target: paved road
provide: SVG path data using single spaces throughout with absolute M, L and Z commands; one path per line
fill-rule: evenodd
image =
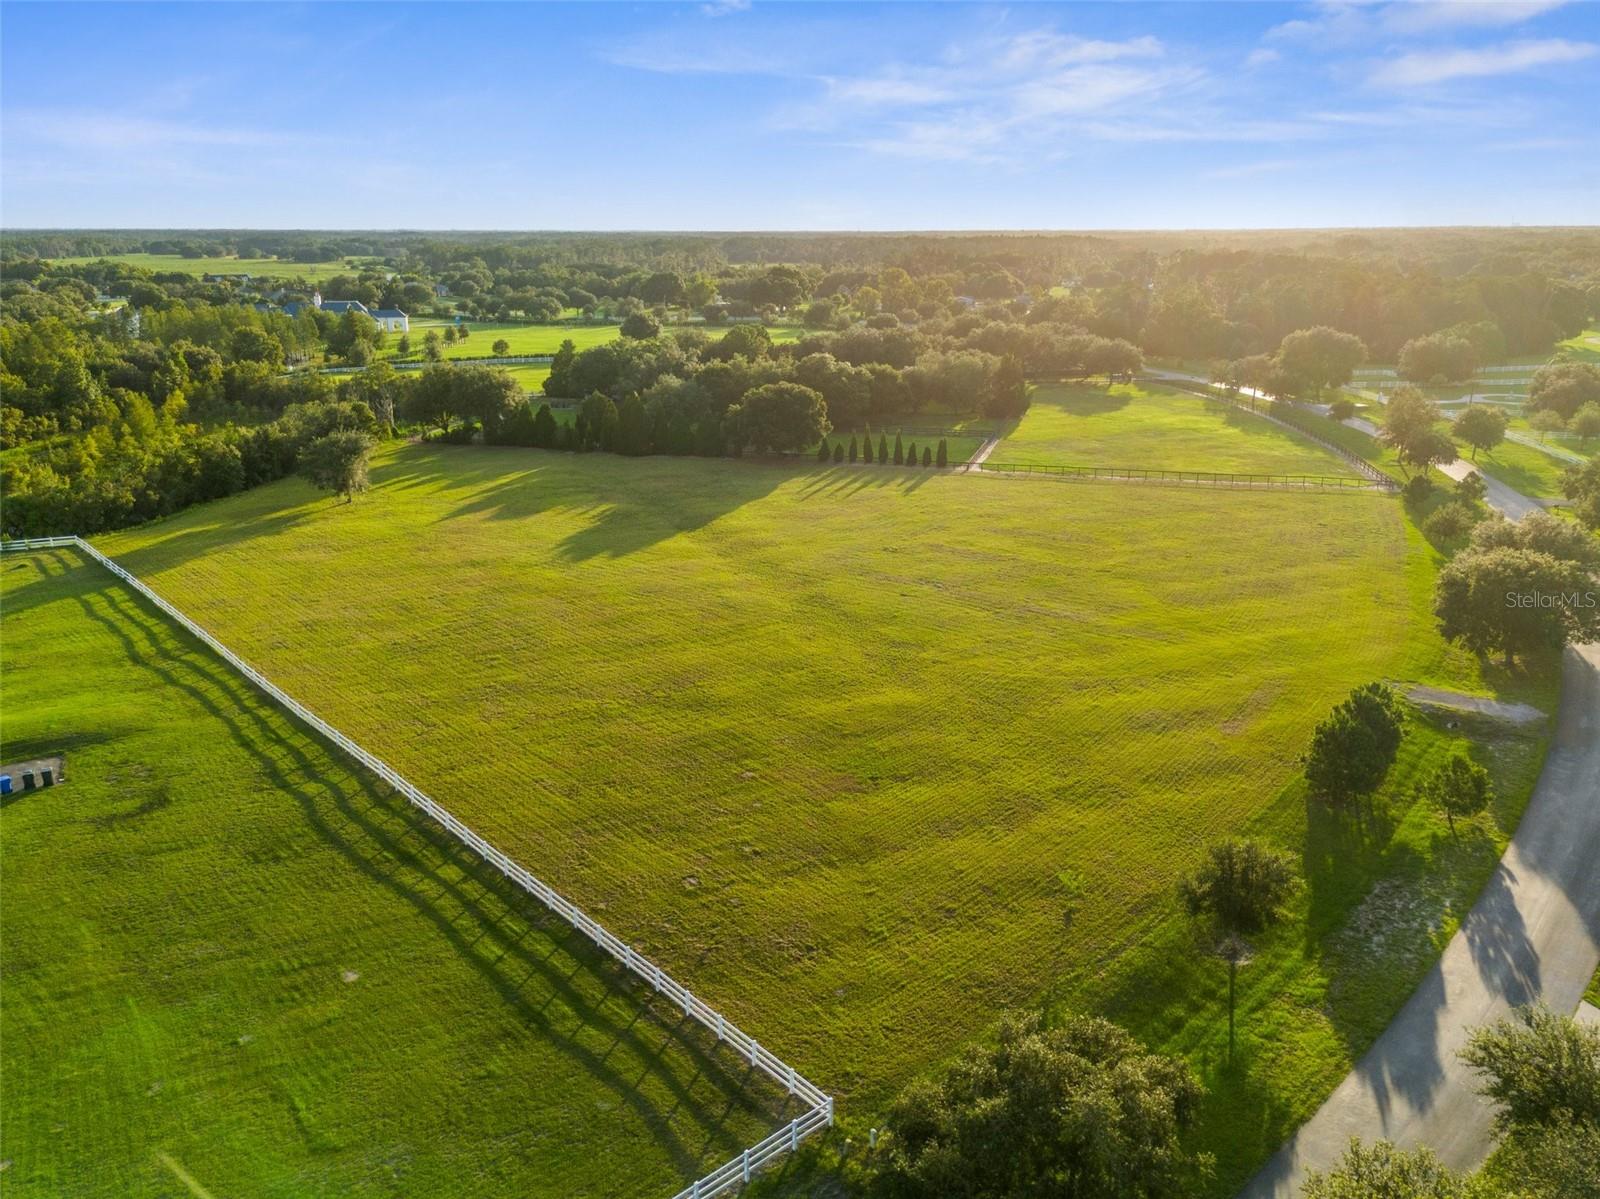
M 1390 1139 L 1405 1147 L 1430 1146 L 1453 1168 L 1476 1167 L 1492 1148 L 1491 1107 L 1475 1094 L 1476 1078 L 1456 1057 L 1473 1028 L 1501 1017 L 1514 1007 L 1539 1000 L 1559 1012 L 1574 1012 L 1600 960 L 1600 755 L 1600 644 L 1566 650 L 1557 732 L 1529 806 L 1504 857 L 1438 963 L 1398 1015 L 1318 1112 L 1288 1141 L 1241 1193 L 1242 1199 L 1287 1199 L 1296 1193 L 1308 1170 L 1331 1167 L 1352 1136 Z
M 1512 520 L 1519 520 L 1530 513 L 1544 510 L 1546 506 L 1538 500 L 1523 495 L 1494 477 L 1481 473 L 1486 489 L 1484 498 L 1488 505 Z M 1459 481 L 1478 468 L 1463 458 L 1441 465 L 1440 471 L 1454 480 Z

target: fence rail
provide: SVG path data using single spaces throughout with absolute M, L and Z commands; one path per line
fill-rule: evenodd
M 227 647 L 132 574 L 79 536 L 57 536 L 0 542 L 0 553 L 71 547 L 101 565 L 203 643 L 278 704 L 389 785 L 468 848 L 571 925 L 691 1019 L 710 1030 L 733 1053 L 807 1104 L 806 1112 L 693 1183 L 672 1199 L 710 1199 L 744 1184 L 761 1165 L 797 1148 L 802 1140 L 833 1124 L 834 1102 L 831 1097 L 643 955 L 492 844 L 384 762 L 293 699 Z
M 1263 411 L 1251 403 L 1247 404 L 1225 390 L 1214 385 L 1162 377 L 1160 381 L 1162 385 L 1210 399 L 1223 401 L 1268 421 L 1293 430 L 1343 459 L 1373 484 L 1387 491 L 1396 491 L 1400 485 L 1390 475 L 1345 447 L 1327 439 L 1289 414 L 1295 411 L 1292 406 L 1279 412 Z
M 1035 474 L 1121 481 L 1141 481 L 1221 487 L 1327 490 L 1347 489 L 1372 490 L 1376 483 L 1368 479 L 1337 476 L 1198 471 L 1132 467 L 1128 468 L 1030 463 L 1008 463 L 984 460 L 975 469 L 998 474 Z

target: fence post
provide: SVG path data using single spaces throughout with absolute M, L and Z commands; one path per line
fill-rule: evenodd
M 742 1155 L 742 1181 L 747 1184 L 751 1179 L 750 1156 L 749 1148 L 745 1148 Z
M 798 1146 L 798 1119 L 791 1121 L 790 1130 L 790 1148 L 791 1152 L 797 1150 Z

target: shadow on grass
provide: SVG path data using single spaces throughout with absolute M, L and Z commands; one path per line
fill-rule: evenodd
M 315 831 L 355 869 L 409 903 L 492 986 L 503 1001 L 594 1080 L 632 1108 L 681 1173 L 691 1176 L 743 1149 L 743 1139 L 725 1124 L 736 1111 L 775 1124 L 778 1111 L 794 1106 L 748 1067 L 732 1072 L 699 1026 L 674 1013 L 670 1020 L 654 1008 L 648 991 L 556 918 L 418 813 L 399 795 L 351 770 L 343 780 L 325 772 L 334 752 L 304 745 L 313 736 L 259 695 L 222 662 L 110 579 L 75 596 L 87 615 L 114 635 L 131 661 L 189 696 L 228 728 L 236 745 L 248 753 L 277 788 L 294 799 Z M 690 1089 L 700 1078 L 730 1097 L 720 1112 L 712 1112 Z M 632 1078 L 610 1062 L 616 1048 L 626 1046 L 646 1067 Z M 674 1121 L 681 1111 L 697 1130 L 700 1144 L 686 1143 Z M 693 1067 L 687 1080 L 662 1059 L 671 1048 Z M 543 952 L 526 942 L 535 931 L 551 942 Z M 600 995 L 586 995 L 575 981 L 581 973 Z M 577 1023 L 564 1032 L 563 1008 Z M 633 1009 L 625 1020 L 617 1006 Z

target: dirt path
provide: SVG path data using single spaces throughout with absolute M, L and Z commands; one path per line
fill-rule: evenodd
M 1457 1058 L 1471 1030 L 1527 1003 L 1542 1002 L 1558 1012 L 1574 1012 L 1600 960 L 1600 782 L 1600 643 L 1566 650 L 1557 733 L 1528 807 L 1503 859 L 1433 970 L 1336 1091 L 1241 1192 L 1242 1199 L 1290 1199 L 1311 1169 L 1326 1169 L 1338 1159 L 1351 1137 L 1390 1139 L 1405 1147 L 1430 1146 L 1453 1168 L 1472 1168 L 1481 1162 L 1493 1146 L 1490 1106 L 1476 1095 L 1476 1077 Z
M 1419 705 L 1471 712 L 1500 719 L 1517 724 L 1527 724 L 1543 719 L 1544 713 L 1530 705 L 1521 703 L 1511 704 L 1496 700 L 1449 691 L 1418 684 L 1406 689 L 1407 697 Z
M 995 435 L 984 441 L 964 465 L 964 470 L 970 472 L 980 468 L 998 446 L 1003 438 L 999 435 Z

